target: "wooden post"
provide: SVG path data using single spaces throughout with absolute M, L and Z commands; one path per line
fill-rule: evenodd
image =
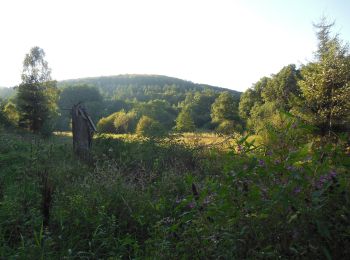
M 72 117 L 72 122 L 73 144 L 73 149 L 75 154 L 80 158 L 86 161 L 90 161 L 91 157 L 90 150 L 92 146 L 92 141 L 93 135 L 97 130 L 86 110 L 80 102 L 72 107 L 71 113 Z

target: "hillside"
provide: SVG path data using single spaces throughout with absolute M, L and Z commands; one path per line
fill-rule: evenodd
M 84 102 L 92 117 L 95 122 L 99 122 L 101 118 L 109 116 L 118 111 L 123 111 L 130 112 L 128 116 L 134 115 L 135 122 L 129 124 L 129 130 L 122 130 L 125 132 L 134 131 L 137 121 L 144 115 L 155 119 L 164 125 L 165 129 L 170 130 L 175 126 L 175 120 L 184 107 L 191 113 L 192 119 L 197 129 L 210 129 L 214 127 L 211 123 L 211 106 L 219 95 L 224 92 L 229 93 L 237 106 L 238 104 L 241 93 L 236 91 L 209 85 L 198 84 L 180 79 L 171 77 L 155 75 L 120 75 L 118 76 L 109 76 L 66 80 L 58 82 L 58 87 L 61 91 L 60 96 L 59 107 L 63 110 L 79 102 Z M 66 113 L 62 112 L 58 125 L 58 129 L 67 130 L 70 116 Z M 115 119 L 115 115 L 109 118 L 111 125 L 106 132 L 117 132 L 112 125 Z M 238 111 L 238 106 L 234 109 Z
M 157 75 L 126 74 L 124 75 L 111 76 L 91 77 L 58 81 L 58 88 L 64 88 L 69 86 L 88 85 L 98 88 L 103 96 L 108 99 L 135 99 L 139 101 L 148 101 L 155 98 L 164 99 L 172 103 L 177 102 L 183 98 L 185 93 L 192 92 L 192 93 L 196 92 L 211 91 L 215 93 L 219 93 L 225 91 L 229 91 L 230 93 L 238 98 L 241 93 L 233 90 L 205 84 L 199 84 L 184 80 L 172 77 Z M 179 98 L 174 98 L 175 95 Z
M 103 95 L 107 98 L 114 96 L 121 96 L 121 98 L 125 98 L 133 99 L 140 96 L 141 92 L 156 93 L 159 95 L 162 93 L 166 96 L 173 94 L 177 95 L 181 93 L 209 90 L 213 91 L 217 93 L 224 91 L 228 91 L 233 95 L 239 97 L 242 92 L 206 84 L 200 84 L 172 77 L 158 75 L 124 74 L 126 75 L 109 76 L 93 77 L 73 79 L 58 81 L 57 86 L 62 89 L 69 86 L 86 85 L 97 87 Z M 9 88 L 4 87 L 0 87 L 0 98 L 6 99 L 14 95 L 15 91 L 13 87 Z
M 124 75 L 108 76 L 92 77 L 73 79 L 58 81 L 58 87 L 63 87 L 75 85 L 85 84 L 89 84 L 108 91 L 122 86 L 128 86 L 130 85 L 142 87 L 143 86 L 177 86 L 187 90 L 197 90 L 210 89 L 218 91 L 229 91 L 238 95 L 241 93 L 238 91 L 232 90 L 216 86 L 212 86 L 207 84 L 199 84 L 173 77 L 158 75 L 134 74 L 122 74 Z

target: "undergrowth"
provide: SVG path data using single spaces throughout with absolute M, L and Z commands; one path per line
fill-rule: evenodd
M 227 152 L 208 147 L 200 149 L 175 142 L 154 140 L 120 140 L 101 136 L 94 141 L 93 165 L 84 164 L 74 157 L 69 137 L 54 137 L 46 139 L 27 134 L 0 132 L 0 259 L 39 259 L 213 259 L 319 258 L 338 259 L 347 258 L 350 254 L 350 223 L 349 178 L 350 158 L 346 151 L 345 141 L 340 136 L 336 143 L 308 137 L 303 126 L 296 126 L 294 121 L 282 129 L 270 129 L 264 142 L 258 146 L 248 136 L 236 139 L 236 145 Z

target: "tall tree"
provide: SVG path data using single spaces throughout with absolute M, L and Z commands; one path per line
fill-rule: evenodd
M 238 121 L 239 121 L 238 110 L 238 103 L 236 99 L 228 92 L 227 91 L 222 93 L 219 96 L 212 105 L 211 110 L 211 116 L 213 123 L 219 123 L 225 120 Z
M 191 132 L 195 130 L 195 124 L 193 120 L 190 112 L 189 109 L 183 108 L 176 119 L 176 124 L 175 129 L 180 132 Z
M 56 82 L 51 79 L 51 71 L 45 58 L 45 52 L 40 47 L 33 47 L 28 54 L 26 54 L 23 64 L 22 83 L 18 86 L 17 99 L 17 106 L 19 113 L 19 125 L 26 128 L 35 133 L 42 132 L 49 132 L 53 129 L 52 124 L 52 119 L 56 112 L 57 104 L 57 96 L 58 92 L 56 86 Z
M 350 104 L 350 57 L 348 53 L 348 46 L 341 43 L 337 35 L 331 36 L 331 29 L 335 23 L 328 23 L 326 19 L 322 18 L 320 22 L 314 25 L 318 41 L 318 49 L 315 55 L 315 61 L 304 66 L 301 71 L 303 79 L 298 82 L 304 99 L 303 106 L 300 114 L 306 121 L 319 128 L 322 135 L 329 134 L 332 132 L 342 131 L 349 124 Z
M 263 77 L 250 88 L 241 95 L 239 105 L 239 113 L 240 117 L 246 120 L 251 116 L 251 111 L 254 106 L 260 106 L 263 102 L 263 98 L 262 100 L 261 94 L 264 90 L 271 80 L 271 79 L 267 77 Z
M 261 95 L 265 102 L 274 102 L 277 108 L 283 111 L 289 111 L 292 106 L 292 101 L 294 97 L 299 95 L 299 87 L 297 86 L 297 82 L 300 78 L 300 72 L 293 63 L 289 65 L 284 67 L 276 74 L 272 76 L 272 79 L 268 81 L 265 88 L 262 90 Z
M 238 104 L 239 100 L 238 100 L 227 91 L 220 94 L 211 107 L 211 116 L 213 124 L 217 125 L 216 130 L 220 132 L 227 133 L 238 131 L 242 130 L 241 122 L 240 118 L 238 114 Z

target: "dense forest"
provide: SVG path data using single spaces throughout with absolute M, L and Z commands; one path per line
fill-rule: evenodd
M 243 93 L 163 76 L 147 75 L 126 75 L 59 81 L 52 80 L 44 50 L 34 46 L 24 59 L 21 84 L 12 89 L 1 89 L 0 120 L 0 258 L 41 259 L 223 259 L 348 259 L 350 255 L 350 58 L 348 46 L 332 33 L 333 24 L 322 19 L 315 27 L 318 44 L 313 60 L 300 66 L 288 64 L 272 75 L 264 76 Z M 73 153 L 71 135 L 64 133 L 71 130 L 70 108 L 81 102 L 97 125 L 97 132 L 87 159 Z
M 220 95 L 227 97 L 225 102 L 231 102 L 238 115 L 238 107 L 240 92 L 207 85 L 197 84 L 191 82 L 165 76 L 145 75 L 122 75 L 115 76 L 69 80 L 57 82 L 58 97 L 57 116 L 52 128 L 58 131 L 70 131 L 70 110 L 74 104 L 82 102 L 90 114 L 92 119 L 98 126 L 100 132 L 111 133 L 135 133 L 137 122 L 145 115 L 161 125 L 162 132 L 177 131 L 210 130 L 229 131 L 234 130 L 234 124 L 238 129 L 242 128 L 238 117 L 234 118 L 236 121 L 229 120 L 229 125 L 226 121 L 220 126 L 224 120 L 213 120 L 211 114 L 212 106 Z M 9 99 L 8 104 L 14 104 L 11 98 L 15 96 L 15 89 L 3 89 L 0 95 L 4 100 Z M 185 121 L 183 115 L 189 114 Z M 10 120 L 15 126 L 18 122 Z M 3 101 L 4 110 L 6 105 Z M 226 127 L 222 126 L 226 123 Z

